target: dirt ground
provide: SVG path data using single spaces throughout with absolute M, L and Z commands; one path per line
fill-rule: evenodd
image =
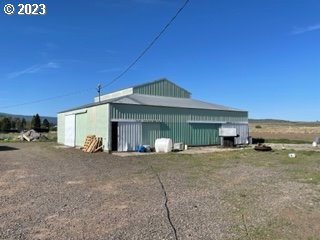
M 0 239 L 250 239 L 320 239 L 320 153 L 315 151 L 295 150 L 293 146 L 285 150 L 281 149 L 266 153 L 256 152 L 251 149 L 240 149 L 235 151 L 211 152 L 200 154 L 168 154 L 122 157 L 105 153 L 88 154 L 76 149 L 63 148 L 53 143 L 0 143 Z M 297 158 L 288 158 L 288 153 L 295 151 Z

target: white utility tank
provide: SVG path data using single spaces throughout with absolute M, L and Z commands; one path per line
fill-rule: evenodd
M 155 144 L 155 150 L 157 153 L 162 152 L 167 153 L 172 151 L 172 140 L 169 138 L 158 138 L 160 139 L 156 139 Z

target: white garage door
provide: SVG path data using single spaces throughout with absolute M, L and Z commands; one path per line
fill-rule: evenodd
M 65 145 L 74 147 L 75 145 L 75 115 L 69 115 L 65 116 Z

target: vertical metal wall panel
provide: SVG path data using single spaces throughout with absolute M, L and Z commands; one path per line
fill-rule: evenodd
M 75 145 L 75 115 L 73 114 L 71 115 L 69 115 L 65 116 L 65 133 L 64 144 L 68 146 L 74 147 Z
M 237 133 L 241 136 L 235 140 L 237 144 L 241 144 L 246 143 L 248 132 L 248 125 L 240 123 L 248 122 L 248 112 L 242 112 L 225 111 L 217 110 L 193 109 L 175 108 L 137 105 L 115 104 L 105 104 L 83 109 L 86 111 L 86 117 L 81 114 L 77 116 L 77 120 L 75 132 L 75 144 L 81 146 L 84 142 L 84 135 L 95 135 L 103 138 L 105 149 L 109 149 L 111 133 L 110 121 L 113 119 L 142 121 L 141 130 L 136 130 L 135 134 L 139 131 L 137 145 L 141 144 L 154 145 L 155 139 L 163 137 L 170 138 L 175 142 L 183 142 L 189 145 L 200 145 L 219 144 L 218 131 L 214 124 L 194 126 L 190 121 L 212 121 L 231 122 L 234 124 L 223 125 L 232 127 L 236 125 Z M 58 142 L 65 144 L 67 135 L 65 127 L 66 118 L 73 112 L 58 113 Z M 127 130 L 132 134 L 133 130 Z
M 85 141 L 86 136 L 88 135 L 87 132 L 87 126 L 86 128 L 87 122 L 87 113 L 80 113 L 82 114 L 77 114 L 75 115 L 76 119 L 75 120 L 75 130 L 76 128 L 75 135 L 76 136 L 75 139 L 76 139 L 75 142 L 76 146 L 83 146 Z
M 103 104 L 105 105 L 100 105 L 82 109 L 78 109 L 76 112 L 83 110 L 83 113 L 73 113 L 73 111 L 58 114 L 58 142 L 62 143 L 67 145 L 65 137 L 70 135 L 70 130 L 66 129 L 66 123 L 68 116 L 74 116 L 74 123 L 75 121 L 74 130 L 74 145 L 83 146 L 85 139 L 85 135 L 95 135 L 103 138 L 103 144 L 105 147 L 105 149 L 108 149 L 109 130 L 110 124 L 109 104 Z M 67 139 L 67 143 L 72 141 Z
M 213 137 L 209 138 L 205 135 L 205 130 L 196 129 L 192 128 L 192 124 L 188 123 L 188 121 L 196 120 L 197 121 L 214 121 L 237 122 L 248 122 L 248 117 L 247 112 L 239 112 L 198 109 L 187 109 L 179 108 L 161 107 L 137 105 L 115 104 L 111 104 L 111 119 L 116 119 L 150 121 L 160 121 L 160 132 L 159 137 L 171 138 L 173 142 L 183 142 L 189 145 L 200 145 L 219 144 L 220 142 L 218 135 L 218 130 L 212 130 Z M 204 144 L 205 140 L 203 139 L 207 139 L 207 143 Z M 145 144 L 152 144 L 150 143 L 144 143 Z M 214 125 L 213 123 L 208 125 Z M 205 125 L 202 127 L 205 129 Z M 214 129 L 216 129 L 215 125 Z
M 129 151 L 136 150 L 136 147 L 142 144 L 142 123 L 126 122 L 118 122 L 118 151 Z
M 222 127 L 225 128 L 236 128 L 237 134 L 240 136 L 236 138 L 235 139 L 235 144 L 246 144 L 248 137 L 249 127 L 248 129 L 248 124 L 222 124 Z
M 108 140 L 109 126 L 108 118 L 109 114 L 108 109 L 108 104 L 103 104 L 105 105 L 100 105 L 88 108 L 87 109 L 87 122 L 85 126 L 87 134 L 90 135 L 95 135 L 98 137 L 102 137 L 103 139 L 103 145 L 106 146 Z
M 103 139 L 104 149 L 106 151 L 112 150 L 112 145 L 111 147 L 112 139 L 112 125 L 110 117 L 110 104 L 106 104 L 106 117 L 105 121 L 106 127 L 106 135 Z
M 57 117 L 57 142 L 61 144 L 64 144 L 65 140 L 65 114 L 63 113 L 59 113 Z
M 220 143 L 220 140 L 218 134 L 220 125 L 218 124 L 202 124 L 195 123 L 197 124 L 191 124 L 191 131 L 190 136 L 191 134 L 191 145 L 216 145 Z
M 159 123 L 145 122 L 147 123 L 142 123 L 142 144 L 145 145 L 149 145 L 153 147 L 154 147 L 155 140 L 158 138 L 160 138 L 160 123 Z
M 149 83 L 143 85 L 137 86 L 133 88 L 133 92 L 139 94 L 153 95 L 160 96 L 176 97 L 181 98 L 190 98 L 190 93 L 184 89 L 167 80 L 163 79 L 164 80 L 161 80 Z

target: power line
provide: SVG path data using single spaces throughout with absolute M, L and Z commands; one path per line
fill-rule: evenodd
M 159 33 L 149 44 L 138 56 L 125 70 L 112 80 L 104 86 L 101 87 L 104 88 L 108 86 L 109 86 L 118 80 L 128 72 L 150 49 L 156 42 L 161 36 L 169 27 L 182 11 L 186 6 L 189 2 L 191 0 L 186 0 L 182 6 L 170 20 Z
M 128 67 L 117 76 L 113 79 L 104 85 L 100 85 L 100 90 L 108 86 L 109 86 L 118 80 L 122 77 L 140 60 L 152 47 L 174 21 L 186 6 L 189 2 L 191 0 L 186 0 L 182 6 L 180 7 L 176 13 L 158 34 L 147 46 L 138 56 L 132 63 L 128 65 Z M 93 88 L 89 88 L 91 89 L 87 89 L 61 95 L 40 99 L 28 102 L 23 103 L 4 106 L 0 107 L 2 109 L 17 107 L 39 103 L 45 102 L 57 99 L 71 96 L 79 94 L 85 92 L 93 90 Z
M 77 95 L 94 89 L 86 89 L 86 90 L 71 92 L 73 93 L 68 93 L 60 95 L 50 97 L 36 100 L 28 102 L 15 104 L 5 106 L 1 106 L 0 108 L 3 109 L 5 109 L 17 107 L 28 105 L 30 105 L 40 103 L 50 101 L 62 98 Z

